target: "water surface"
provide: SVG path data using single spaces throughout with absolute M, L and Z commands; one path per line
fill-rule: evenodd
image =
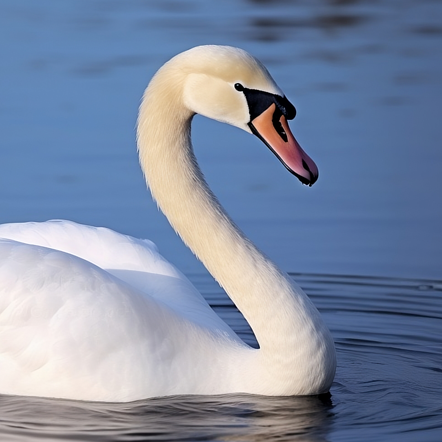
M 311 190 L 299 185 L 259 140 L 237 129 L 196 117 L 193 133 L 195 149 L 206 178 L 235 221 L 268 255 L 287 271 L 408 277 L 439 278 L 441 274 L 442 207 L 440 193 L 442 186 L 442 127 L 438 112 L 442 96 L 442 62 L 440 56 L 442 9 L 438 1 L 424 0 L 384 1 L 239 1 L 207 2 L 199 0 L 180 1 L 98 0 L 53 2 L 2 0 L 0 7 L 0 66 L 2 77 L 0 88 L 1 161 L 0 166 L 0 222 L 65 218 L 92 225 L 103 225 L 131 235 L 153 239 L 167 257 L 186 273 L 204 270 L 183 246 L 148 195 L 137 161 L 134 130 L 139 100 L 149 80 L 158 67 L 176 53 L 198 44 L 217 43 L 244 47 L 262 60 L 299 112 L 291 127 L 303 147 L 318 164 L 321 177 Z
M 299 274 L 293 275 L 311 297 L 322 313 L 336 341 L 338 364 L 337 374 L 329 395 L 309 397 L 269 397 L 245 395 L 199 396 L 182 396 L 152 399 L 126 404 L 106 404 L 44 399 L 0 396 L 0 435 L 7 440 L 35 440 L 134 441 L 138 440 L 189 441 L 380 441 L 439 441 L 442 429 L 442 337 L 440 332 L 442 321 L 442 281 Z M 192 280 L 219 314 L 250 345 L 257 344 L 246 322 L 213 280 L 203 275 L 192 275 Z
M 200 44 L 216 43 L 244 47 L 263 61 L 299 112 L 291 127 L 300 142 L 319 166 L 320 178 L 313 188 L 302 187 L 254 137 L 220 124 L 196 117 L 193 132 L 195 150 L 207 179 L 235 221 L 260 248 L 299 281 L 321 311 L 336 341 L 339 369 L 329 397 L 295 398 L 269 398 L 245 396 L 160 398 L 129 404 L 100 404 L 0 396 L 0 437 L 5 440 L 217 440 L 438 441 L 442 432 L 442 307 L 441 303 L 442 231 L 442 162 L 440 110 L 442 99 L 442 61 L 439 55 L 442 33 L 442 5 L 434 0 L 373 1 L 356 0 L 278 1 L 201 1 L 80 0 L 57 2 L 49 0 L 3 0 L 0 5 L 0 223 L 64 218 L 154 240 L 164 255 L 189 276 L 219 313 L 251 346 L 256 344 L 250 330 L 214 282 L 181 243 L 148 195 L 137 161 L 134 130 L 138 103 L 148 80 L 162 63 L 182 50 Z

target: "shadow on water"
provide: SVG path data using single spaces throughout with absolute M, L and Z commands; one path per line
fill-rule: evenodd
M 270 13 L 266 16 L 262 15 L 250 18 L 250 37 L 255 40 L 265 42 L 284 41 L 306 30 L 314 30 L 330 35 L 342 30 L 349 29 L 362 25 L 369 21 L 373 16 L 365 11 L 354 8 L 367 2 L 358 0 L 344 0 L 322 1 L 316 2 L 314 7 L 306 2 L 292 1 L 294 2 L 284 2 L 280 0 L 249 0 L 249 3 L 262 7 L 267 8 Z M 292 7 L 296 7 L 296 14 L 287 13 L 287 3 L 292 3 Z

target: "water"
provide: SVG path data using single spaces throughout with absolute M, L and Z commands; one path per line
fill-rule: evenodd
M 319 167 L 320 179 L 311 189 L 300 186 L 256 139 L 235 129 L 197 117 L 193 133 L 196 152 L 206 178 L 235 221 L 259 247 L 285 270 L 293 273 L 322 312 L 336 341 L 339 369 L 329 398 L 187 397 L 146 400 L 135 404 L 107 405 L 23 398 L 1 397 L 0 435 L 3 440 L 44 439 L 101 440 L 297 440 L 440 440 L 442 431 L 441 358 L 442 174 L 440 103 L 442 99 L 442 61 L 440 57 L 442 4 L 434 0 L 382 1 L 202 1 L 81 0 L 60 2 L 3 0 L 0 5 L 0 222 L 65 218 L 92 225 L 103 225 L 131 235 L 152 238 L 166 256 L 188 275 L 219 312 L 247 342 L 254 344 L 253 335 L 204 270 L 179 241 L 148 196 L 136 159 L 134 128 L 138 103 L 149 78 L 164 61 L 182 50 L 198 44 L 217 43 L 244 47 L 262 60 L 299 111 L 291 129 Z
M 232 395 L 209 397 L 187 396 L 151 399 L 129 404 L 106 404 L 0 396 L 0 432 L 3 440 L 31 440 L 134 441 L 138 440 L 277 441 L 440 441 L 442 427 L 442 337 L 440 332 L 442 320 L 442 281 L 303 274 L 296 274 L 296 278 L 318 306 L 335 338 L 338 358 L 338 371 L 329 396 L 275 398 L 241 395 Z M 246 322 L 215 283 L 208 276 L 192 275 L 192 280 L 223 319 L 231 325 L 246 342 L 254 346 L 256 342 Z

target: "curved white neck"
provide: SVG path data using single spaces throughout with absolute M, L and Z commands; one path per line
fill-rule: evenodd
M 296 285 L 255 247 L 232 222 L 208 187 L 196 162 L 190 139 L 190 127 L 193 114 L 182 105 L 180 90 L 154 80 L 146 91 L 140 110 L 138 125 L 138 146 L 141 165 L 153 196 L 173 227 L 225 290 L 249 323 L 260 345 L 260 352 L 271 367 L 284 366 L 284 371 L 292 375 L 292 368 L 299 358 L 309 358 L 306 349 L 314 353 L 325 341 L 328 347 L 333 346 L 333 342 L 316 309 L 300 288 Z

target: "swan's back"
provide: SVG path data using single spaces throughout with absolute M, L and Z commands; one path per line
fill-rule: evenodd
M 164 259 L 153 242 L 143 239 L 137 239 L 127 235 L 123 235 L 109 229 L 101 227 L 93 227 L 79 224 L 69 221 L 55 220 L 42 223 L 31 222 L 0 225 L 0 238 L 9 239 L 26 244 L 44 247 L 76 256 L 116 276 L 133 287 L 177 309 L 184 308 L 191 303 L 192 309 L 201 304 L 206 307 L 206 302 L 200 294 L 180 271 L 170 263 Z M 170 282 L 174 282 L 171 288 Z
M 88 227 L 65 221 L 53 222 L 0 225 L 0 291 L 0 388 L 3 393 L 99 400 L 130 400 L 180 391 L 184 388 L 195 388 L 187 377 L 186 385 L 180 385 L 180 375 L 174 372 L 186 370 L 176 348 L 194 346 L 194 358 L 191 349 L 185 360 L 197 360 L 202 350 L 194 343 L 211 346 L 199 336 L 222 337 L 232 342 L 240 342 L 232 330 L 213 312 L 199 293 L 186 278 L 160 255 L 153 243 L 119 234 L 108 229 Z M 167 385 L 173 378 L 177 379 L 175 385 Z M 63 372 L 63 380 L 56 381 Z

